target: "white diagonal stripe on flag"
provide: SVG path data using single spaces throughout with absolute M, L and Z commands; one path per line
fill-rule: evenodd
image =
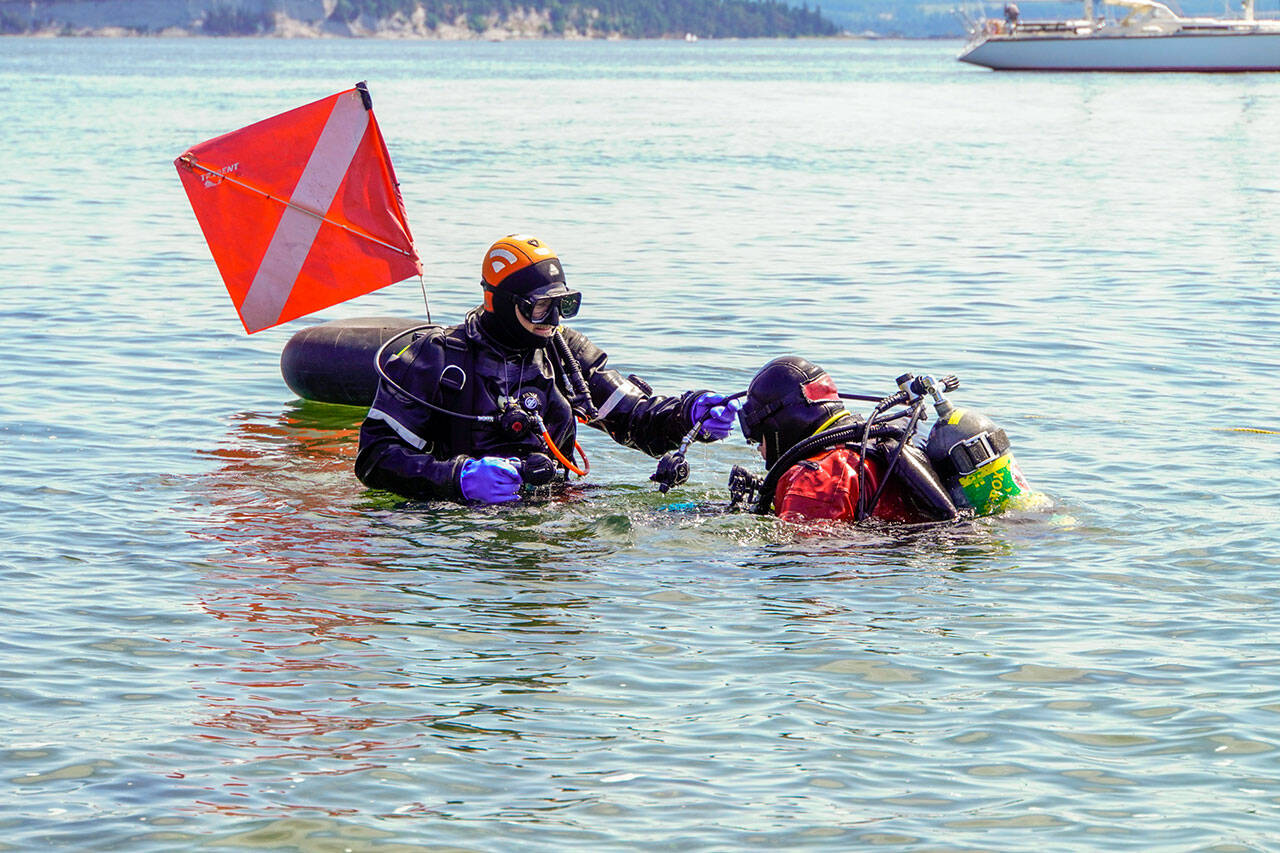
M 250 333 L 272 326 L 278 321 L 293 285 L 306 260 L 322 221 L 348 169 L 367 128 L 369 117 L 358 92 L 351 91 L 338 97 L 290 200 L 291 204 L 307 208 L 315 215 L 287 205 L 240 308 L 241 317 Z

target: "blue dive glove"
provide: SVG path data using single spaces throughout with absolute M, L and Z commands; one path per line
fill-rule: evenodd
M 463 463 L 459 476 L 459 485 L 461 493 L 466 500 L 489 504 L 513 501 L 518 499 L 522 478 L 514 460 L 497 457 L 484 457 L 478 459 L 472 458 Z
M 691 410 L 692 421 L 696 424 L 706 416 L 700 432 L 700 437 L 709 440 L 720 440 L 729 436 L 737 419 L 737 414 L 743 403 L 742 398 L 733 399 L 726 403 L 727 396 L 705 391 L 694 400 Z

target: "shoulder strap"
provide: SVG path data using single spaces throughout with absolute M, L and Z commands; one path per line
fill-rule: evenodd
M 467 339 L 465 326 L 459 325 L 446 329 L 432 342 L 441 348 L 443 366 L 436 382 L 436 399 L 442 405 L 461 413 L 474 414 L 474 402 L 477 391 L 476 362 Z M 476 424 L 464 418 L 448 417 L 452 454 L 469 452 L 473 444 L 472 434 Z

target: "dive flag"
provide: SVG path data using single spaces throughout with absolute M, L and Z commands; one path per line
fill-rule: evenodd
M 368 90 L 362 82 L 354 88 L 198 144 L 174 162 L 216 264 L 247 332 L 253 333 L 339 303 L 422 272 L 388 152 L 372 111 Z

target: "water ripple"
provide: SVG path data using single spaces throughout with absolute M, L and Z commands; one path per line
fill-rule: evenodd
M 878 42 L 516 43 L 9 38 L 0 41 L 0 83 L 15 117 L 0 149 L 23 166 L 0 190 L 10 218 L 0 339 L 0 435 L 6 454 L 0 707 L 9 723 L 0 822 L 13 849 L 185 849 L 206 843 L 247 849 L 814 849 L 1274 849 L 1280 798 L 1273 796 L 1280 649 L 1267 631 L 1279 591 L 1280 513 L 1274 500 L 1278 215 L 1266 205 L 1278 99 L 1259 77 L 983 75 L 954 63 L 955 44 Z M 760 463 L 740 438 L 691 451 L 692 481 L 669 497 L 648 488 L 653 461 L 589 433 L 590 483 L 551 500 L 477 511 L 368 493 L 351 475 L 361 411 L 296 401 L 278 376 L 278 352 L 293 331 L 319 319 L 420 312 L 416 285 L 390 287 L 303 321 L 245 337 L 177 182 L 171 159 L 195 142 L 350 85 L 352 69 L 365 67 L 427 269 L 433 316 L 454 319 L 477 302 L 476 249 L 506 231 L 533 230 L 557 248 L 587 296 L 577 327 L 664 394 L 692 387 L 742 388 L 765 360 L 791 351 L 821 362 L 847 392 L 885 393 L 904 370 L 959 374 L 958 403 L 988 412 L 1008 430 L 1023 469 L 1048 500 L 1025 512 L 933 530 L 793 524 L 723 512 L 727 468 Z M 1152 138 L 1181 163 L 1222 167 L 1153 168 Z

